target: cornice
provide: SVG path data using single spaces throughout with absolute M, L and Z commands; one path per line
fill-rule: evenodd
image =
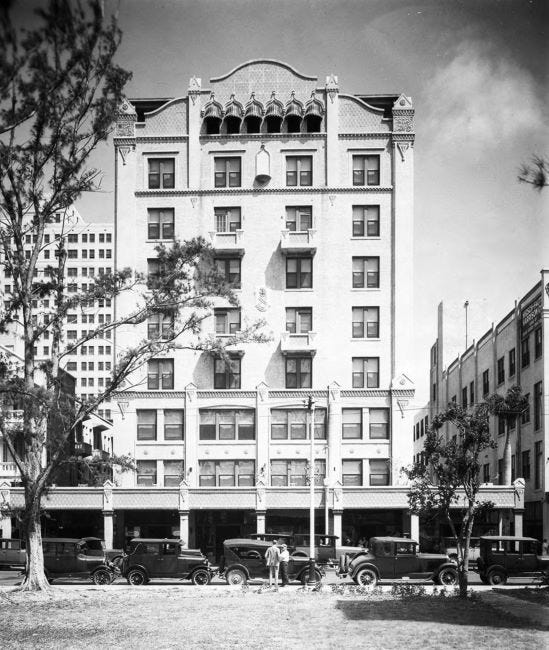
M 209 399 L 223 398 L 244 399 L 255 399 L 257 395 L 256 391 L 227 390 L 200 391 L 200 390 L 196 392 L 198 398 Z
M 207 134 L 200 135 L 200 141 L 206 142 L 209 141 L 218 142 L 238 140 L 278 140 L 282 141 L 316 139 L 325 139 L 327 135 L 325 131 L 318 133 L 293 133 L 289 134 L 273 133 L 239 134 Z
M 114 146 L 129 145 L 135 145 L 136 143 L 136 138 L 134 137 L 115 137 L 114 136 L 113 141 Z
M 137 143 L 162 142 L 183 142 L 188 140 L 189 136 L 185 134 L 181 134 L 179 135 L 138 135 L 135 139 Z
M 392 140 L 393 142 L 404 141 L 411 142 L 413 143 L 415 139 L 415 133 L 393 133 L 392 136 Z
M 379 390 L 357 389 L 353 389 L 349 390 L 340 390 L 341 397 L 372 397 L 385 398 L 389 397 L 390 391 L 386 390 Z
M 389 193 L 393 191 L 393 186 L 388 186 L 384 187 L 378 186 L 350 186 L 346 187 L 293 187 L 271 188 L 235 188 L 191 190 L 138 190 L 133 194 L 137 197 L 153 197 L 157 198 L 162 197 L 205 196 L 246 195 L 269 194 L 312 194 L 316 193 L 325 194 L 378 193 Z
M 393 132 L 388 131 L 386 132 L 377 132 L 355 133 L 338 133 L 338 138 L 341 139 L 371 138 L 390 138 Z

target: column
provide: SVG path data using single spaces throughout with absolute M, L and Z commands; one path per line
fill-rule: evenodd
M 270 482 L 270 469 L 269 465 L 270 459 L 269 428 L 270 418 L 268 396 L 268 387 L 266 383 L 262 382 L 256 388 L 256 466 L 257 486 L 265 488 Z M 263 510 L 265 507 L 257 507 L 258 510 Z
M 326 106 L 326 158 L 325 162 L 326 166 L 326 186 L 331 187 L 340 185 L 339 160 L 340 160 L 339 151 L 339 105 L 338 101 L 339 89 L 338 80 L 337 76 L 332 74 L 326 77 L 326 92 L 325 96 Z
M 12 529 L 11 516 L 2 517 L 0 514 L 0 536 L 7 539 L 11 538 L 12 534 Z M 3 482 L 0 486 L 0 502 L 4 503 L 8 508 L 9 512 L 10 500 L 10 486 L 7 482 Z
M 187 548 L 189 548 L 189 510 L 179 510 L 179 514 L 180 530 L 179 535 L 180 539 L 184 542 Z
M 514 509 L 514 536 L 519 536 L 517 537 L 523 536 L 523 527 L 524 509 Z
M 185 387 L 185 410 L 184 414 L 185 422 L 185 470 L 187 487 L 198 487 L 199 478 L 198 457 L 199 421 L 199 416 L 197 400 L 197 388 L 192 382 Z
M 200 166 L 198 162 L 200 159 L 200 148 L 201 110 L 201 103 L 200 99 L 201 91 L 201 79 L 193 76 L 189 81 L 188 96 L 189 99 L 187 103 L 188 109 L 188 155 L 187 159 L 188 177 L 188 187 L 192 189 L 198 189 L 200 186 Z
M 328 421 L 327 426 L 328 450 L 327 459 L 326 476 L 329 485 L 333 486 L 337 481 L 341 481 L 341 450 L 342 428 L 342 413 L 340 387 L 337 382 L 332 382 L 328 387 Z
M 333 510 L 333 535 L 340 539 L 336 540 L 336 545 L 340 546 L 343 544 L 342 535 L 342 518 L 343 510 Z
M 104 509 L 103 514 L 104 532 L 103 534 L 105 545 L 107 549 L 112 549 L 114 546 L 114 511 L 105 511 Z
M 419 515 L 410 514 L 410 536 L 412 540 L 419 542 L 420 535 L 419 524 Z
M 266 511 L 256 511 L 257 521 L 257 531 L 256 529 L 257 534 L 265 534 L 266 520 Z
M 503 535 L 503 512 L 500 508 L 498 511 L 498 534 L 499 536 Z

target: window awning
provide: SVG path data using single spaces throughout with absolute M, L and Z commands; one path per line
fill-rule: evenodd
M 243 107 L 241 103 L 236 100 L 234 94 L 232 94 L 230 99 L 225 106 L 225 116 L 227 117 L 231 116 L 236 117 L 241 119 L 243 115 Z
M 311 115 L 315 115 L 321 117 L 323 116 L 324 108 L 322 102 L 315 97 L 315 93 L 313 92 L 310 100 L 306 103 L 305 110 L 305 116 Z
M 292 96 L 290 100 L 286 105 L 285 113 L 286 117 L 291 116 L 303 117 L 303 105 L 300 101 L 296 99 L 294 91 L 292 91 Z
M 265 113 L 265 117 L 271 117 L 273 116 L 283 118 L 284 114 L 284 108 L 282 102 L 275 97 L 275 92 L 273 91 L 271 98 L 267 103 Z
M 254 116 L 260 118 L 263 116 L 264 111 L 263 106 L 259 101 L 255 99 L 255 95 L 253 92 L 249 101 L 246 105 L 245 110 L 245 117 Z
M 203 118 L 213 118 L 222 119 L 223 115 L 223 109 L 221 104 L 214 99 L 214 94 L 212 94 L 209 101 L 205 105 L 203 111 Z

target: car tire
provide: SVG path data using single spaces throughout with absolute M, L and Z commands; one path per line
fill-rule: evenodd
M 237 569 L 230 569 L 226 574 L 226 580 L 227 584 L 232 585 L 243 585 L 247 583 L 247 577 L 243 570 Z
M 307 569 L 302 573 L 301 578 L 301 583 L 304 587 L 308 584 L 309 576 L 309 570 Z M 317 585 L 321 583 L 322 577 L 321 573 L 317 570 L 315 568 L 315 582 Z
M 495 586 L 504 585 L 507 581 L 507 575 L 501 570 L 497 569 L 489 572 L 487 576 L 487 580 L 489 585 Z
M 191 581 L 193 585 L 202 586 L 209 584 L 211 580 L 211 576 L 210 572 L 205 569 L 199 569 L 193 573 L 191 577 Z
M 140 586 L 146 584 L 148 581 L 147 577 L 143 570 L 139 569 L 133 569 L 129 571 L 127 577 L 127 581 L 129 585 L 134 586 Z
M 456 569 L 451 567 L 444 568 L 438 573 L 436 582 L 440 585 L 445 586 L 453 586 L 457 584 L 458 580 L 458 574 Z
M 372 569 L 368 568 L 365 568 L 358 571 L 355 577 L 355 582 L 360 586 L 376 586 L 378 579 L 376 572 Z
M 113 574 L 106 569 L 97 569 L 92 575 L 92 580 L 93 584 L 100 586 L 109 585 L 113 582 Z

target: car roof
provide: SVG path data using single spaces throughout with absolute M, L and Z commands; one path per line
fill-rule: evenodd
M 137 537 L 130 540 L 131 543 L 135 542 L 156 543 L 181 543 L 182 541 L 181 539 L 169 538 L 171 539 L 165 538 L 145 538 Z
M 370 543 L 377 542 L 389 542 L 408 543 L 412 543 L 417 544 L 419 543 L 409 538 L 403 537 L 396 537 L 386 536 L 384 537 L 374 537 L 370 538 Z
M 42 538 L 42 542 L 55 543 L 76 543 L 80 542 L 85 541 L 86 538 Z
M 268 547 L 272 545 L 272 540 L 268 541 L 246 538 L 234 538 L 230 539 L 226 539 L 223 544 L 230 545 L 255 545 L 261 547 Z
M 479 539 L 491 541 L 531 541 L 540 542 L 535 538 L 530 537 L 508 536 L 500 536 L 486 535 L 488 536 L 483 536 Z

